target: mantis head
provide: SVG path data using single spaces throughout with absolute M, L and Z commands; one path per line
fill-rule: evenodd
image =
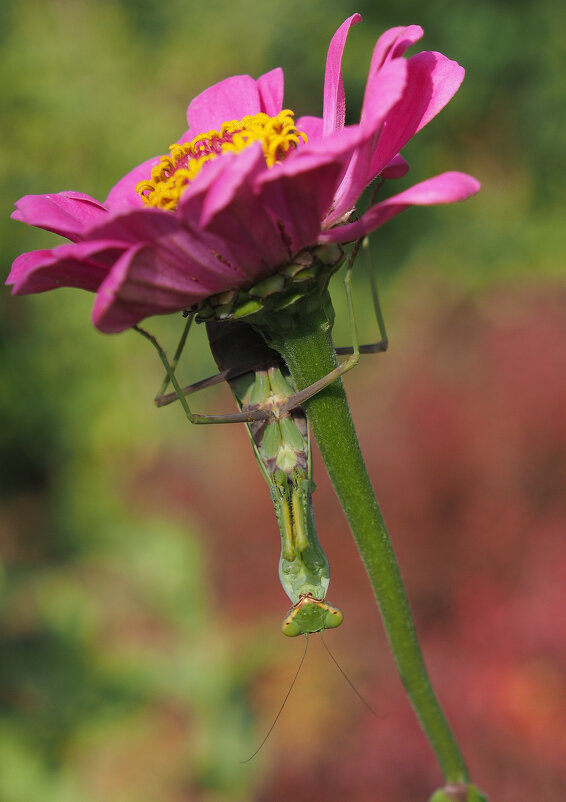
M 322 600 L 316 599 L 309 594 L 300 597 L 299 601 L 293 606 L 284 620 L 282 626 L 283 634 L 293 637 L 303 634 L 313 633 L 326 629 L 335 628 L 343 622 L 343 614 L 339 609 Z

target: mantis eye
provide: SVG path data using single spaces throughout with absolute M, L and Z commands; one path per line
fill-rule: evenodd
M 304 631 L 298 622 L 292 618 L 286 618 L 283 622 L 282 627 L 282 631 L 284 635 L 291 637 L 295 637 L 299 635 L 304 634 Z
M 324 629 L 337 628 L 343 621 L 343 616 L 342 612 L 338 609 L 333 607 L 329 607 L 324 620 Z

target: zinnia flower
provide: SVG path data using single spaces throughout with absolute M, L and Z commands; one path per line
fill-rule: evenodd
M 419 26 L 393 28 L 380 37 L 373 52 L 359 124 L 346 126 L 341 60 L 349 28 L 362 19 L 357 13 L 345 21 L 333 36 L 327 55 L 322 118 L 308 116 L 294 120 L 292 112 L 283 108 L 283 71 L 277 68 L 255 80 L 247 75 L 233 76 L 211 87 L 192 100 L 187 111 L 188 127 L 166 157 L 155 157 L 136 167 L 114 186 L 104 203 L 77 192 L 26 196 L 17 201 L 13 218 L 60 234 L 72 241 L 52 249 L 35 251 L 18 256 L 7 281 L 15 294 L 37 293 L 67 285 L 96 292 L 92 322 L 104 332 L 119 332 L 149 316 L 187 309 L 216 294 L 253 285 L 293 262 L 302 251 L 327 243 L 346 243 L 366 234 L 411 205 L 447 203 L 465 199 L 480 189 L 477 181 L 464 173 L 450 172 L 428 179 L 371 207 L 357 221 L 351 218 L 363 190 L 377 177 L 391 178 L 403 175 L 408 168 L 398 151 L 447 104 L 463 80 L 464 69 L 438 52 L 422 52 L 405 60 L 403 53 L 423 35 Z

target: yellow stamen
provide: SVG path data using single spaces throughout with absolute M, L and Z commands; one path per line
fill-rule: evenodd
M 238 152 L 255 142 L 259 142 L 263 150 L 267 166 L 271 167 L 285 158 L 289 152 L 297 147 L 300 141 L 307 141 L 306 135 L 295 128 L 293 112 L 289 110 L 282 110 L 275 118 L 263 113 L 247 116 L 239 121 L 230 121 L 223 124 L 220 131 L 213 130 L 195 137 L 191 142 L 170 145 L 170 155 L 161 157 L 160 162 L 152 169 L 150 179 L 137 184 L 136 190 L 146 204 L 174 211 L 184 190 L 207 162 L 224 152 Z

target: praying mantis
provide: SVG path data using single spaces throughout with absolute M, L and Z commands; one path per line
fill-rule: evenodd
M 260 410 L 272 410 L 272 416 L 266 419 L 252 420 L 246 425 L 257 461 L 269 486 L 281 537 L 281 552 L 278 577 L 293 606 L 282 623 L 284 635 L 294 636 L 336 627 L 342 623 L 343 616 L 340 610 L 325 601 L 330 578 L 330 570 L 328 560 L 318 540 L 312 508 L 313 479 L 310 435 L 305 412 L 301 406 L 285 407 L 296 392 L 288 373 L 274 352 L 270 351 L 250 327 L 236 322 L 229 327 L 221 323 L 208 324 L 208 334 L 212 352 L 218 364 L 222 366 L 234 343 L 247 343 L 253 348 L 265 348 L 266 361 L 250 371 L 229 380 L 232 391 L 242 411 L 251 415 Z
M 232 321 L 228 323 L 211 321 L 206 322 L 210 348 L 221 373 L 183 388 L 179 385 L 175 371 L 195 316 L 191 311 L 171 362 L 153 335 L 139 326 L 133 327 L 155 346 L 166 371 L 166 377 L 155 400 L 160 407 L 179 399 L 190 422 L 196 424 L 245 423 L 257 462 L 269 487 L 281 538 L 279 577 L 283 588 L 293 605 L 282 622 L 282 632 L 290 638 L 337 627 L 344 621 L 342 612 L 325 600 L 331 576 L 329 562 L 317 536 L 312 506 L 312 494 L 315 487 L 312 477 L 312 458 L 309 425 L 302 403 L 357 365 L 361 353 L 378 353 L 387 350 L 388 341 L 366 240 L 367 265 L 374 309 L 381 337 L 379 342 L 359 346 L 353 307 L 351 281 L 352 269 L 363 240 L 356 241 L 348 260 L 345 282 L 353 346 L 336 349 L 336 353 L 348 355 L 347 359 L 320 380 L 298 392 L 291 377 L 279 354 L 268 347 L 260 334 L 246 322 Z M 222 381 L 228 381 L 240 411 L 224 415 L 202 415 L 191 411 L 186 396 Z M 164 395 L 170 382 L 175 392 Z

